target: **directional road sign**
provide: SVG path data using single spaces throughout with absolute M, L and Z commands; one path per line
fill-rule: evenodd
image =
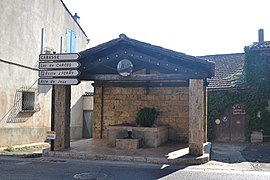
M 40 54 L 39 57 L 39 61 L 60 61 L 69 60 L 73 60 L 73 61 L 78 59 L 80 55 L 77 53 L 61 53 L 59 54 Z
M 76 68 L 80 67 L 80 63 L 76 61 L 75 62 L 69 61 L 67 62 L 40 62 L 39 64 L 39 68 L 42 69 L 69 69 Z
M 39 72 L 39 77 L 76 77 L 80 75 L 80 71 L 76 70 L 42 70 L 40 71 Z
M 51 79 L 41 78 L 38 80 L 38 84 L 41 85 L 76 85 L 80 83 L 80 80 L 79 80 L 75 78 L 53 78 Z

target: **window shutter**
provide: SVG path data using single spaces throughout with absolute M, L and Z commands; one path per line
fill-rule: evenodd
M 71 50 L 70 48 L 71 52 L 72 53 L 76 53 L 76 34 L 73 30 L 71 33 Z
M 72 31 L 68 29 L 67 28 L 66 37 L 66 52 L 69 53 L 71 52 L 71 33 Z

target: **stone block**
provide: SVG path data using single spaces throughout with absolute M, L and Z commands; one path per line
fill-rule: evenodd
M 263 133 L 260 131 L 253 131 L 251 135 L 251 141 L 252 143 L 263 142 Z
M 136 149 L 140 148 L 140 139 L 116 139 L 116 148 L 119 149 Z
M 145 147 L 157 147 L 164 143 L 168 141 L 169 130 L 169 126 L 151 127 L 143 127 L 123 126 L 108 126 L 107 128 L 108 146 L 114 147 L 116 143 L 116 139 L 122 139 L 126 137 L 127 137 L 128 133 L 126 132 L 131 131 L 132 131 L 132 137 L 136 139 L 142 139 L 142 146 Z

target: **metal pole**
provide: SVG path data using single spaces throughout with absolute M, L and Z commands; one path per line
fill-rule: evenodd
M 51 98 L 52 96 L 51 105 L 51 131 L 54 131 L 55 113 L 55 87 L 56 86 L 52 85 L 52 94 Z M 55 140 L 51 139 L 51 151 L 54 151 L 54 141 Z
M 52 89 L 51 102 L 51 131 L 54 132 L 55 128 L 55 85 L 52 85 Z M 54 141 L 55 140 L 51 139 L 51 151 L 54 151 Z

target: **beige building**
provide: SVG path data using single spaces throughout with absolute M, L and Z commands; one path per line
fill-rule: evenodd
M 64 53 L 78 52 L 86 49 L 87 38 L 86 34 L 61 0 L 33 0 L 29 1 L 7 0 L 0 0 L 0 36 L 1 40 L 0 47 L 0 103 L 0 146 L 8 146 L 31 143 L 42 142 L 46 140 L 46 131 L 50 129 L 51 109 L 51 86 L 38 85 L 38 64 L 39 54 L 51 52 Z M 86 84 L 82 82 L 77 86 L 72 86 L 71 111 L 71 139 L 82 138 L 83 114 L 83 108 L 84 104 L 83 99 L 86 89 Z

